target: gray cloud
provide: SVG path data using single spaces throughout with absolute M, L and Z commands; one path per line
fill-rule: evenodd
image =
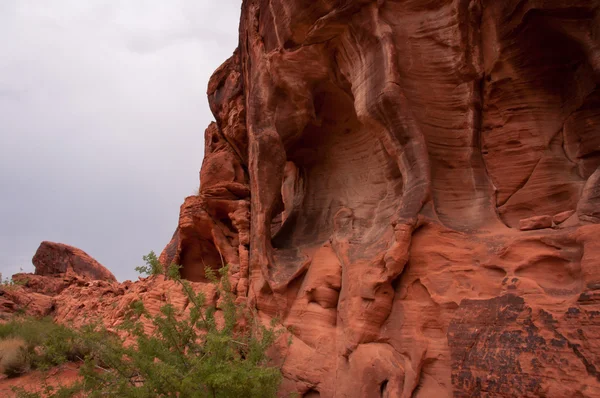
M 237 30 L 241 0 L 183 0 L 58 0 L 51 2 L 36 0 L 3 0 L 0 4 L 0 121 L 0 270 L 5 277 L 22 269 L 32 271 L 31 258 L 41 240 L 59 241 L 79 247 L 108 267 L 121 280 L 136 277 L 133 267 L 141 263 L 141 256 L 151 250 L 160 251 L 172 235 L 183 198 L 196 190 L 203 153 L 203 131 L 212 119 L 206 99 L 206 86 L 211 73 L 232 53 L 237 44 Z

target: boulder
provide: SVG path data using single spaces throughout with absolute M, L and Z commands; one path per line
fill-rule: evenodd
M 45 241 L 40 244 L 32 260 L 34 266 L 36 275 L 47 276 L 74 275 L 93 280 L 116 281 L 115 276 L 106 268 L 82 250 L 65 244 Z

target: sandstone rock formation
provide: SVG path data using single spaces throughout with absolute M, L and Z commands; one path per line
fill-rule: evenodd
M 35 267 L 35 274 L 28 274 L 22 273 L 13 275 L 9 284 L 0 285 L 0 318 L 6 318 L 13 314 L 25 314 L 35 316 L 41 316 L 56 315 L 57 309 L 68 308 L 84 308 L 83 303 L 67 293 L 61 297 L 61 293 L 69 288 L 79 289 L 92 283 L 99 284 L 116 284 L 116 279 L 111 272 L 86 253 L 79 249 L 65 244 L 45 241 L 40 244 L 32 260 Z M 86 314 L 82 312 L 80 319 L 87 318 Z
M 86 253 L 79 249 L 65 244 L 43 241 L 40 245 L 34 256 L 32 261 L 35 268 L 35 274 L 43 276 L 66 275 L 73 275 L 94 280 L 117 281 L 111 272 Z
M 600 396 L 600 225 L 600 48 L 600 0 L 442 0 L 360 0 L 352 1 L 244 0 L 242 7 L 239 48 L 213 75 L 207 91 L 215 122 L 208 127 L 199 196 L 187 198 L 181 209 L 180 224 L 160 260 L 182 264 L 184 276 L 202 283 L 204 268 L 230 263 L 234 289 L 240 300 L 248 300 L 265 320 L 276 316 L 288 327 L 294 343 L 281 345 L 279 353 L 285 377 L 282 394 L 296 392 L 305 397 Z
M 40 244 L 32 260 L 35 270 L 35 274 L 20 273 L 12 276 L 11 283 L 0 286 L 0 317 L 5 318 L 12 314 L 26 314 L 36 316 L 45 316 L 53 314 L 57 308 L 57 299 L 63 291 L 70 287 L 80 287 L 88 285 L 92 281 L 97 281 L 101 283 L 116 283 L 116 279 L 111 272 L 86 253 L 79 249 L 65 244 L 45 241 Z M 79 307 L 82 303 L 73 303 L 73 298 L 68 295 L 58 300 L 62 307 Z
M 126 312 L 133 301 L 141 301 L 152 316 L 158 314 L 162 306 L 167 302 L 171 303 L 178 311 L 186 309 L 189 303 L 186 295 L 177 284 L 161 275 L 149 278 L 141 278 L 136 282 L 128 281 L 120 283 L 113 281 L 93 280 L 76 276 L 57 275 L 43 276 L 28 274 L 15 274 L 12 279 L 17 283 L 9 286 L 0 286 L 0 319 L 8 319 L 13 315 L 52 316 L 56 322 L 78 328 L 91 322 L 99 322 L 112 331 L 123 321 Z M 215 305 L 217 301 L 217 291 L 215 286 L 209 283 L 200 283 L 190 282 L 191 288 L 196 292 L 203 292 L 209 305 Z M 147 328 L 151 328 L 151 321 L 145 318 L 141 320 Z
M 96 322 L 104 325 L 108 331 L 120 335 L 126 344 L 135 342 L 133 337 L 124 334 L 116 328 L 123 322 L 132 302 L 141 301 L 150 314 L 157 315 L 163 305 L 167 302 L 171 303 L 177 311 L 189 311 L 189 300 L 181 288 L 174 281 L 168 280 L 162 275 L 119 283 L 115 281 L 94 280 L 71 274 L 53 274 L 44 276 L 32 274 L 17 274 L 12 277 L 13 284 L 0 286 L 0 322 L 22 315 L 41 317 L 52 316 L 56 322 L 76 328 Z M 81 363 L 72 362 L 53 368 L 48 372 L 33 371 L 16 378 L 7 379 L 4 375 L 0 375 L 0 397 L 18 397 L 13 388 L 25 388 L 28 392 L 42 391 L 46 385 L 57 386 L 67 386 L 78 380 L 78 369 Z M 207 304 L 213 306 L 217 305 L 217 290 L 213 284 L 190 282 L 190 286 L 196 293 L 202 292 L 207 299 Z M 153 327 L 152 321 L 144 316 L 140 321 L 149 333 Z M 215 315 L 218 322 L 224 321 L 218 310 Z
M 204 268 L 230 264 L 230 280 L 239 300 L 253 305 L 264 322 L 277 318 L 289 329 L 273 354 L 286 376 L 280 394 L 298 393 L 302 397 L 600 397 L 600 53 L 600 0 L 353 0 L 243 0 L 238 50 L 212 76 L 207 93 L 216 122 L 207 127 L 199 194 L 185 199 L 174 236 L 161 255 L 161 262 L 182 264 L 182 274 L 214 303 L 214 288 L 205 281 Z M 35 313 L 51 313 L 58 322 L 81 324 L 90 316 L 100 317 L 109 328 L 118 325 L 130 301 L 141 299 L 152 312 L 168 299 L 185 309 L 186 299 L 162 276 L 119 284 L 107 276 L 95 281 L 71 274 L 89 268 L 60 261 L 47 263 L 23 285 L 0 291 L 0 310 L 15 311 L 34 293 L 40 295 Z

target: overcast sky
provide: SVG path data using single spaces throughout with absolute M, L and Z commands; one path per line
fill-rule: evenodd
M 212 118 L 206 99 L 207 82 L 212 72 L 231 55 L 236 46 L 241 0 L 0 0 L 0 270 L 4 277 L 20 271 L 33 272 L 31 259 L 41 241 L 47 240 L 66 243 L 80 248 L 111 270 L 119 280 L 136 279 L 134 267 L 143 263 L 141 257 L 152 249 L 158 254 L 168 242 L 177 224 L 179 208 L 185 197 L 198 189 L 198 175 L 203 155 L 203 133 Z

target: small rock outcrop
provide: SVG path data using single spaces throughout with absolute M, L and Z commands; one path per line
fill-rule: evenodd
M 527 231 L 531 230 L 548 228 L 552 227 L 553 221 L 553 217 L 546 215 L 541 216 L 536 216 L 520 220 L 519 225 L 519 229 L 522 231 Z
M 77 248 L 64 244 L 45 241 L 40 244 L 32 260 L 34 266 L 36 275 L 47 276 L 55 276 L 63 274 L 68 275 L 74 275 L 92 280 L 116 281 L 115 276 L 107 269 L 93 258 L 83 251 Z
M 567 210 L 569 211 L 564 211 L 554 215 L 552 218 L 552 222 L 557 226 L 563 223 L 573 216 L 576 212 L 575 210 Z

